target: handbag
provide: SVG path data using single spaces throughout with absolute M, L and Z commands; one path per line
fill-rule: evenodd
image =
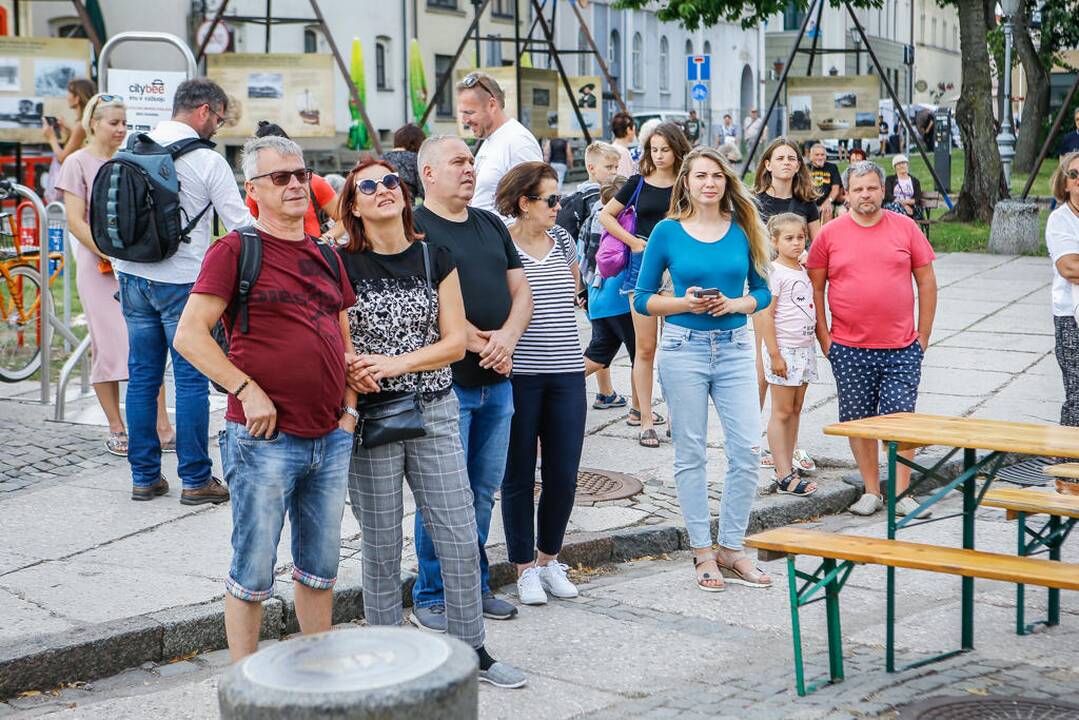
M 395 442 L 426 436 L 422 406 L 422 400 L 420 391 L 415 391 L 402 396 L 387 400 L 362 405 L 357 409 L 359 413 L 359 424 L 356 433 L 357 440 L 361 447 L 369 449 Z M 422 245 L 428 307 L 428 322 L 424 337 L 428 336 L 434 320 L 433 286 L 431 276 L 428 243 L 420 241 Z
M 604 229 L 596 255 L 596 268 L 602 278 L 616 277 L 627 265 L 630 254 L 630 247 L 618 238 Z M 619 215 L 618 220 L 620 226 L 630 234 L 635 235 L 637 224 L 637 217 L 636 204 L 644 182 L 642 176 L 629 202 Z

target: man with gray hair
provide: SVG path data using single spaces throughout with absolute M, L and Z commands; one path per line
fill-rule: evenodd
M 504 92 L 494 78 L 483 72 L 471 72 L 456 85 L 458 113 L 462 125 L 469 129 L 483 142 L 475 158 L 475 179 L 474 194 L 469 204 L 473 207 L 495 211 L 495 192 L 502 177 L 514 166 L 527 161 L 543 161 L 543 154 L 539 144 L 531 132 L 515 119 L 506 115 Z
M 884 194 L 884 172 L 874 162 L 862 161 L 847 169 L 846 180 L 850 212 L 824 226 L 812 244 L 806 267 L 813 286 L 817 320 L 816 333 L 824 354 L 831 363 L 837 386 L 840 422 L 893 413 L 915 411 L 922 362 L 929 343 L 936 308 L 937 290 L 933 266 L 934 252 L 914 221 L 907 216 L 882 209 Z M 880 489 L 878 441 L 851 437 L 850 445 L 865 486 L 864 493 L 850 508 L 852 513 L 869 516 L 884 507 Z M 909 487 L 910 468 L 898 465 L 895 492 L 897 497 Z M 913 496 L 905 496 L 895 505 L 898 515 L 913 514 L 919 505 Z M 915 301 L 911 277 L 918 288 L 916 320 L 912 312 Z M 832 313 L 829 328 L 826 301 Z M 913 450 L 902 454 L 912 459 Z
M 181 82 L 175 94 L 172 120 L 160 122 L 148 136 L 166 148 L 177 142 L 207 141 L 174 160 L 179 184 L 179 202 L 184 222 L 197 221 L 174 255 L 158 262 L 144 263 L 116 259 L 112 261 L 118 276 L 120 301 L 129 334 L 129 379 L 125 402 L 129 437 L 127 453 L 133 480 L 132 500 L 149 500 L 167 493 L 170 487 L 161 471 L 161 448 L 156 427 L 157 401 L 168 353 L 172 350 L 176 395 L 176 416 L 178 471 L 183 487 L 180 502 L 186 505 L 227 502 L 230 493 L 213 474 L 208 450 L 209 406 L 207 380 L 176 351 L 172 343 L 177 324 L 210 243 L 213 210 L 228 231 L 252 222 L 237 187 L 232 169 L 208 140 L 223 123 L 228 97 L 218 85 L 204 77 Z
M 272 594 L 277 546 L 287 511 L 291 522 L 293 572 L 297 618 L 304 634 L 329 630 L 340 549 L 340 530 L 353 437 L 350 423 L 342 421 L 346 375 L 345 353 L 351 350 L 346 312 L 356 299 L 338 255 L 304 232 L 304 216 L 308 207 L 310 171 L 305 166 L 300 147 L 289 139 L 272 136 L 250 140 L 243 149 L 244 190 L 256 202 L 260 216 L 255 226 L 243 227 L 217 241 L 207 253 L 176 332 L 175 347 L 196 368 L 229 392 L 225 429 L 218 435 L 226 479 L 232 494 L 232 563 L 225 585 L 225 622 L 231 657 L 234 661 L 256 651 L 263 603 Z M 210 332 L 221 319 L 229 341 L 226 355 Z

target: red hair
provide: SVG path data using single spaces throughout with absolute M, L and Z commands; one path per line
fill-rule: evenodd
M 396 167 L 388 161 L 368 155 L 361 157 L 354 168 L 349 172 L 340 196 L 338 215 L 349 237 L 349 242 L 346 248 L 349 252 L 364 252 L 371 247 L 366 235 L 362 219 L 352 214 L 358 192 L 356 176 L 367 168 L 378 165 L 384 167 L 391 172 L 397 173 Z M 398 185 L 404 200 L 404 207 L 401 216 L 405 236 L 409 243 L 422 239 L 422 235 L 416 232 L 413 221 L 412 201 L 406 184 L 402 182 Z

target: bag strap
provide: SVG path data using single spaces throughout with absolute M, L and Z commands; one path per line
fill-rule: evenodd
M 626 207 L 633 207 L 636 211 L 636 204 L 644 184 L 645 180 L 644 176 L 641 176 L 637 186 L 629 202 Z
M 197 137 L 195 138 L 185 138 L 165 146 L 169 154 L 174 162 L 188 153 L 198 149 L 213 149 L 217 146 L 210 141 Z M 197 215 L 181 228 L 180 237 L 183 242 L 190 242 L 189 234 L 197 225 L 202 218 L 213 206 L 212 199 Z
M 250 293 L 260 273 L 262 258 L 262 242 L 254 226 L 245 226 L 237 229 L 241 240 L 240 252 L 237 268 L 237 282 L 231 315 L 231 327 L 235 330 L 237 317 L 240 316 L 240 332 L 248 333 L 248 305 Z
M 420 241 L 423 253 L 423 257 L 425 277 L 425 284 L 428 301 L 428 322 L 424 338 L 426 342 L 426 336 L 430 334 L 434 321 L 434 300 L 433 296 L 434 290 L 430 262 L 429 247 L 427 241 Z
M 332 274 L 337 284 L 340 284 L 340 270 L 337 255 L 333 248 L 316 240 L 315 243 L 322 255 L 324 259 L 329 266 Z

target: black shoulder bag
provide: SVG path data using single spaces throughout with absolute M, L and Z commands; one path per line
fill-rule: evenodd
M 369 449 L 396 442 L 422 437 L 426 435 L 422 410 L 422 393 L 418 390 L 401 397 L 363 405 L 358 408 L 360 417 L 356 436 L 361 447 Z M 425 342 L 434 321 L 434 310 L 433 289 L 428 246 L 426 242 L 420 241 L 422 246 L 428 305 L 428 322 L 424 335 Z

